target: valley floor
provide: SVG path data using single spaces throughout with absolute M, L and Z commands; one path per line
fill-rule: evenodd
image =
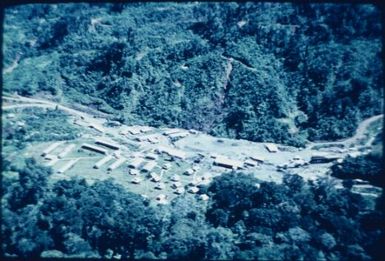
M 371 135 L 367 129 L 375 122 L 382 121 L 383 115 L 374 116 L 362 122 L 353 137 L 341 141 L 331 142 L 309 142 L 305 148 L 299 148 L 275 144 L 271 144 L 277 147 L 277 152 L 270 152 L 266 143 L 258 143 L 245 140 L 237 140 L 215 137 L 193 130 L 162 128 L 155 128 L 144 126 L 129 126 L 118 124 L 110 125 L 106 119 L 47 100 L 7 95 L 3 97 L 3 110 L 7 121 L 11 121 L 10 112 L 22 112 L 24 108 L 35 107 L 55 109 L 60 109 L 71 115 L 70 123 L 82 127 L 82 134 L 78 139 L 64 142 L 58 145 L 45 155 L 41 156 L 42 152 L 57 141 L 31 143 L 23 151 L 25 157 L 34 157 L 53 168 L 54 173 L 51 177 L 52 182 L 73 177 L 83 177 L 90 183 L 111 178 L 131 191 L 151 199 L 157 199 L 159 203 L 166 203 L 179 195 L 187 192 L 196 193 L 202 186 L 207 185 L 216 175 L 237 169 L 245 173 L 253 173 L 260 181 L 272 181 L 280 183 L 284 174 L 298 174 L 308 180 L 314 180 L 318 178 L 327 176 L 335 182 L 336 186 L 341 186 L 341 181 L 329 176 L 330 168 L 334 162 L 319 163 L 315 164 L 311 162 L 314 155 L 322 153 L 327 156 L 331 156 L 340 161 L 347 156 L 356 156 L 369 152 L 370 148 Z M 110 158 L 98 168 L 94 168 L 95 163 L 107 156 L 106 155 L 85 149 L 83 144 L 91 144 L 104 149 Z M 97 140 L 102 140 L 106 142 L 107 146 L 94 145 Z M 120 160 L 122 164 L 114 168 L 112 164 Z M 139 162 L 136 167 L 128 167 L 132 162 Z M 111 148 L 107 144 L 116 144 L 117 148 Z M 67 148 L 68 152 L 64 156 L 59 156 Z

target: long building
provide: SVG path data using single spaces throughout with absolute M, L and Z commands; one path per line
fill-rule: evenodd
M 104 133 L 104 129 L 100 126 L 96 124 L 89 124 L 89 127 L 92 128 L 101 133 Z
M 46 165 L 47 166 L 52 166 L 56 164 L 59 160 L 59 158 L 53 158 L 53 159 L 49 161 Z
M 107 155 L 105 154 L 107 154 L 107 150 L 103 148 L 89 144 L 85 143 L 80 146 L 84 149 L 90 150 L 91 151 L 103 154 Z
M 63 173 L 72 167 L 79 159 L 75 159 L 68 161 L 64 166 L 57 171 L 59 173 Z
M 171 138 L 173 140 L 183 138 L 187 136 L 188 136 L 189 133 L 187 132 L 175 132 L 177 133 L 172 133 L 168 135 L 170 139 Z
M 143 180 L 139 177 L 135 177 L 131 182 L 131 183 L 136 184 L 140 184 L 142 181 Z
M 131 126 L 127 128 L 128 132 L 133 135 L 136 135 L 141 133 L 145 133 L 151 131 L 153 128 L 146 126 L 142 126 L 134 125 L 136 126 Z
M 251 159 L 257 162 L 262 163 L 263 163 L 265 159 L 264 158 L 259 156 L 253 155 L 254 156 L 250 156 L 250 160 Z
M 142 163 L 143 161 L 143 159 L 141 158 L 134 158 L 133 160 L 129 162 L 128 166 L 129 168 L 138 169 Z
M 107 156 L 103 158 L 97 162 L 95 163 L 94 168 L 97 169 L 98 169 L 103 165 L 112 159 L 114 158 L 110 155 L 107 155 Z
M 127 159 L 125 158 L 120 158 L 118 159 L 108 167 L 108 170 L 113 170 L 117 168 L 123 164 L 125 162 L 126 162 Z
M 126 130 L 132 135 L 136 135 L 141 133 L 142 132 L 138 129 L 134 127 L 130 127 Z
M 312 154 L 311 158 L 310 163 L 328 163 L 337 160 L 341 158 L 341 156 L 332 154 L 324 153 L 314 153 L 316 154 Z
M 59 146 L 63 143 L 65 142 L 56 142 L 52 144 L 48 147 L 42 152 L 41 156 L 44 156 L 48 154 L 53 151 L 53 150 Z
M 175 174 L 176 175 L 173 175 L 170 179 L 173 181 L 180 181 L 180 177 L 179 176 Z
M 150 136 L 148 137 L 147 138 L 147 139 L 150 143 L 155 144 L 160 142 L 157 136 Z
M 167 129 L 169 130 L 165 130 L 163 133 L 163 135 L 167 136 L 173 134 L 178 133 L 181 131 L 178 129 Z
M 52 154 L 46 154 L 44 157 L 45 160 L 52 160 L 57 158 L 57 156 Z
M 58 156 L 59 159 L 60 157 L 60 159 L 64 157 L 73 150 L 76 146 L 75 144 L 71 144 L 66 147 L 64 149 Z
M 257 165 L 257 162 L 256 162 L 252 160 L 248 160 L 250 159 L 247 160 L 243 163 L 248 166 L 252 166 L 253 167 Z
M 120 146 L 111 142 L 103 140 L 99 140 L 101 139 L 95 141 L 96 144 L 104 146 L 114 150 L 119 150 L 120 148 Z
M 161 179 L 161 178 L 158 174 L 152 173 L 151 176 L 151 180 L 155 182 L 159 182 Z
M 186 154 L 182 151 L 171 148 L 165 147 L 160 147 L 155 150 L 159 153 L 164 153 L 174 158 L 184 159 L 186 158 Z
M 155 161 L 150 161 L 146 163 L 142 168 L 143 171 L 150 172 L 154 169 L 157 164 Z
M 148 132 L 152 130 L 153 130 L 153 128 L 148 126 L 138 126 L 141 132 L 144 133 Z
M 271 143 L 267 143 L 266 145 L 265 143 L 265 147 L 270 153 L 274 153 L 278 152 L 278 148 L 276 144 Z
M 147 138 L 142 136 L 137 136 L 136 138 L 135 136 L 135 141 L 142 142 L 147 141 Z
M 159 157 L 155 154 L 151 153 L 148 154 L 144 157 L 147 159 L 153 160 L 157 160 L 158 158 Z
M 214 161 L 214 165 L 223 167 L 232 169 L 236 169 L 241 168 L 242 164 L 243 166 L 242 162 L 234 160 L 229 159 L 222 156 L 221 157 L 217 157 Z

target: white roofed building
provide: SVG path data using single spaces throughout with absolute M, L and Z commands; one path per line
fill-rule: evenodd
M 256 162 L 252 160 L 247 160 L 243 163 L 247 166 L 251 166 L 252 167 L 257 166 L 257 162 Z
M 194 174 L 194 173 L 193 169 L 188 169 L 182 174 L 189 176 Z
M 174 158 L 183 159 L 187 158 L 186 157 L 186 155 L 183 151 L 161 146 L 156 149 L 156 151 L 159 153 L 164 153 Z
M 151 173 L 151 181 L 156 182 L 160 182 L 161 181 L 161 177 L 157 174 L 153 173 Z
M 140 130 L 136 128 L 131 126 L 132 127 L 127 128 L 127 132 L 128 132 L 133 135 L 136 135 L 141 133 L 141 131 Z
M 127 159 L 123 158 L 120 158 L 118 159 L 108 167 L 108 170 L 113 170 L 117 168 L 122 165 L 122 164 L 126 162 Z
M 136 177 L 132 179 L 131 183 L 136 184 L 140 184 L 142 181 L 142 179 L 138 177 Z
M 45 155 L 50 153 L 56 148 L 65 142 L 56 142 L 52 144 L 48 147 L 42 152 L 41 156 L 45 156 Z
M 278 152 L 279 151 L 277 145 L 272 143 L 267 143 L 266 142 L 265 147 L 269 152 L 274 153 Z
M 69 161 L 64 165 L 64 166 L 57 171 L 57 172 L 61 174 L 65 172 L 75 165 L 76 163 L 79 159 L 73 159 Z
M 242 162 L 234 160 L 221 156 L 220 157 L 216 157 L 214 161 L 214 165 L 223 167 L 231 169 L 235 169 L 242 168 L 240 167 L 244 164 Z
M 150 143 L 155 144 L 160 142 L 158 138 L 155 136 L 149 136 L 151 137 L 147 137 L 147 139 Z
M 317 153 L 313 153 L 311 157 L 310 163 L 326 163 L 334 161 L 339 159 L 342 158 L 340 155 L 328 153 L 324 152 L 325 153 L 319 152 Z
M 107 155 L 107 156 L 103 158 L 97 162 L 95 163 L 94 168 L 97 169 L 101 167 L 103 165 L 109 161 L 113 159 L 114 158 L 110 155 Z
M 189 188 L 188 192 L 193 194 L 197 194 L 195 193 L 199 192 L 199 188 L 197 187 L 192 187 L 190 188 Z
M 165 131 L 163 131 L 163 135 L 168 136 L 172 134 L 178 133 L 181 131 L 178 129 L 169 129 Z
M 185 191 L 186 190 L 182 187 L 178 187 L 174 192 L 174 193 L 179 195 L 184 193 Z
M 143 162 L 144 161 L 143 159 L 138 157 L 139 158 L 135 158 L 128 163 L 128 167 L 136 169 L 138 169 Z
M 180 181 L 180 177 L 177 175 L 173 175 L 170 179 L 173 181 Z
M 97 124 L 89 124 L 89 127 L 101 133 L 105 133 L 103 132 L 105 131 L 103 127 Z
M 142 166 L 142 170 L 146 172 L 151 172 L 156 166 L 158 164 L 154 161 L 149 161 Z
M 153 153 L 150 153 L 146 155 L 145 158 L 148 159 L 153 160 L 157 160 L 158 159 L 158 155 L 157 155 Z
M 263 163 L 265 160 L 263 157 L 255 155 L 251 156 L 250 155 L 250 159 L 259 163 Z
M 166 187 L 164 183 L 160 182 L 155 185 L 155 189 L 161 190 L 165 188 Z
M 189 133 L 187 132 L 175 132 L 177 133 L 172 133 L 168 135 L 171 140 L 175 140 L 183 138 L 189 135 Z
M 81 146 L 84 150 L 85 149 L 95 152 L 103 154 L 107 155 L 106 154 L 108 153 L 106 149 L 96 146 L 85 143 Z
M 169 163 L 165 163 L 162 167 L 162 169 L 168 170 L 173 166 Z
M 110 141 L 108 141 L 99 139 L 95 141 L 96 144 L 104 146 L 114 150 L 119 150 L 120 148 L 120 146 Z
M 210 198 L 209 197 L 207 194 L 203 194 L 199 196 L 199 200 L 200 199 L 204 201 L 206 201 Z
M 46 166 L 54 166 L 59 160 L 59 158 L 55 157 L 57 158 L 54 158 L 47 163 Z
M 167 198 L 167 196 L 163 194 L 161 194 L 157 196 L 156 199 L 157 200 L 159 204 L 166 204 L 168 203 Z
M 64 148 L 64 149 L 58 156 L 58 158 L 63 158 L 71 152 L 76 146 L 75 144 L 69 144 L 68 146 Z
M 183 186 L 184 185 L 180 182 L 174 182 L 171 186 L 171 188 L 175 189 Z
M 46 154 L 44 157 L 45 160 L 53 160 L 57 158 L 59 158 L 55 155 L 51 154 Z
M 194 179 L 187 185 L 193 186 L 197 186 L 201 181 L 196 179 Z

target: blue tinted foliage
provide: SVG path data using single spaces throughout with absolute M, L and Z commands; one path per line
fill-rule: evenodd
M 5 178 L 2 210 L 4 219 L 2 224 L 3 250 L 9 254 L 14 254 L 20 257 L 59 256 L 64 257 L 107 257 L 114 253 L 126 258 L 221 259 L 237 258 L 242 259 L 314 259 L 322 257 L 328 259 L 363 259 L 379 256 L 379 245 L 384 235 L 383 214 L 381 208 L 384 197 L 378 198 L 377 209 L 369 210 L 365 199 L 347 189 L 337 189 L 326 179 L 317 180 L 317 184 L 306 182 L 298 175 L 288 175 L 283 178 L 283 183 L 261 182 L 252 176 L 239 173 L 228 173 L 215 178 L 206 190 L 210 198 L 207 206 L 195 196 L 188 194 L 178 197 L 169 204 L 155 207 L 142 197 L 127 191 L 110 180 L 96 182 L 91 186 L 81 179 L 61 180 L 48 187 L 47 180 L 50 170 L 37 164 L 32 160 L 27 160 L 24 167 L 17 170 L 20 178 L 16 179 Z
M 62 95 L 73 101 L 97 108 L 124 122 L 199 129 L 215 135 L 259 141 L 271 141 L 300 146 L 307 140 L 334 140 L 352 135 L 359 121 L 382 111 L 382 99 L 381 26 L 380 11 L 373 5 L 341 4 L 302 4 L 250 3 L 176 3 L 25 5 L 5 9 L 4 46 L 5 68 L 17 61 L 18 66 L 4 76 L 4 90 L 16 91 L 23 95 L 33 95 L 40 92 Z M 301 122 L 296 120 L 299 115 L 304 115 Z

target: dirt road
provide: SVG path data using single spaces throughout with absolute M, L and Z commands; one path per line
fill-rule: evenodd
M 383 118 L 383 114 L 378 115 L 374 116 L 373 116 L 361 122 L 356 130 L 356 131 L 355 135 L 347 140 L 347 142 L 352 143 L 357 140 L 363 138 L 365 132 L 371 123 L 380 119 Z
M 22 102 L 26 102 L 26 103 L 10 105 L 3 106 L 2 109 L 5 110 L 15 109 L 19 108 L 34 107 L 57 109 L 62 110 L 68 113 L 79 117 L 89 124 L 95 126 L 100 129 L 103 129 L 102 124 L 104 121 L 104 119 L 98 119 L 87 113 L 81 112 L 77 110 L 73 109 L 57 103 L 45 100 L 30 98 L 20 96 L 8 97 L 6 96 L 2 99 L 7 100 Z
M 366 119 L 361 122 L 358 126 L 354 135 L 351 137 L 335 141 L 333 141 L 327 142 L 329 141 L 310 142 L 308 146 L 323 145 L 334 145 L 341 144 L 345 146 L 345 147 L 349 147 L 350 145 L 355 143 L 359 140 L 363 138 L 365 138 L 365 133 L 370 124 L 382 118 L 383 118 L 383 114 L 379 114 L 381 115 L 376 115 Z
M 96 119 L 91 115 L 87 113 L 76 110 L 54 102 L 39 99 L 23 97 L 24 96 L 15 95 L 17 96 L 3 96 L 3 100 L 7 100 L 21 102 L 25 102 L 27 103 L 3 106 L 2 110 L 7 110 L 12 109 L 28 107 L 56 108 L 67 112 L 70 114 L 75 115 L 81 117 L 85 121 L 89 123 L 100 127 L 105 119 Z M 310 142 L 308 147 L 312 147 L 316 145 L 331 145 L 342 144 L 347 147 L 362 138 L 364 138 L 364 134 L 371 123 L 384 117 L 382 113 L 381 115 L 376 115 L 362 121 L 358 126 L 355 133 L 352 137 L 341 140 L 328 142 Z M 111 134 L 119 136 L 118 133 L 109 132 Z

